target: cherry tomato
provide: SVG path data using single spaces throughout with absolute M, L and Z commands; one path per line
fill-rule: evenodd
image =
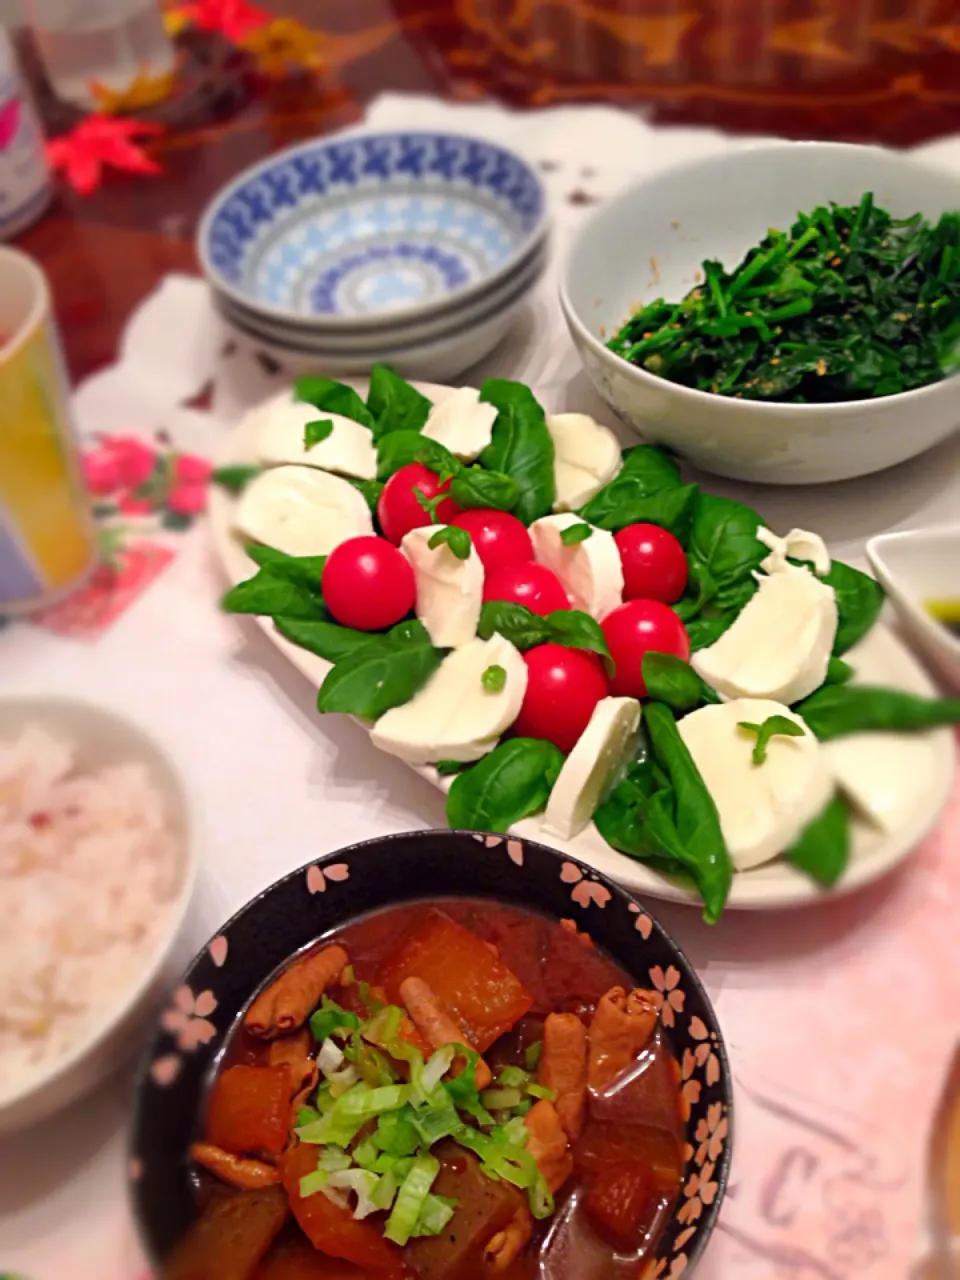
M 630 600 L 608 614 L 601 625 L 617 671 L 610 683 L 610 692 L 617 696 L 646 697 L 646 690 L 641 669 L 643 656 L 650 651 L 673 655 L 685 661 L 689 660 L 690 644 L 684 625 L 672 609 L 659 600 Z
M 598 702 L 608 694 L 608 683 L 600 660 L 594 655 L 585 651 L 549 643 L 531 649 L 524 654 L 528 675 L 527 689 L 514 729 L 518 736 L 545 739 L 552 742 L 564 752 L 571 750 L 586 727 Z
M 415 578 L 411 565 L 397 547 L 383 538 L 371 535 L 349 539 L 334 549 L 327 558 L 322 577 L 322 590 L 325 603 L 337 621 L 346 626 L 365 631 L 378 630 L 398 623 L 414 606 L 416 594 Z
M 685 553 L 679 541 L 666 529 L 650 523 L 637 523 L 624 528 L 614 535 L 621 559 L 624 579 L 624 598 L 657 600 L 671 605 L 679 600 L 686 586 L 688 569 Z
M 451 481 L 441 482 L 438 476 L 420 463 L 412 463 L 401 468 L 388 480 L 378 502 L 377 515 L 384 534 L 394 545 L 398 545 L 409 530 L 431 524 L 431 518 L 417 500 L 415 489 L 425 498 L 433 498 L 449 489 Z M 445 499 L 437 507 L 437 520 L 442 523 L 451 523 L 462 511 L 452 499 Z
M 502 600 L 522 605 L 539 615 L 544 616 L 558 610 L 565 610 L 570 607 L 567 594 L 556 575 L 549 569 L 539 563 L 527 561 L 499 565 L 485 575 L 483 601 Z
M 454 519 L 451 523 L 466 530 L 470 535 L 474 546 L 486 572 L 506 564 L 533 560 L 534 554 L 532 541 L 526 528 L 517 517 L 501 510 L 476 508 L 464 511 Z

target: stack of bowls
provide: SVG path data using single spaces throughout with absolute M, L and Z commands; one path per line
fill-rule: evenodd
M 332 373 L 363 373 L 379 360 L 387 362 L 401 374 L 439 381 L 454 377 L 487 354 L 506 334 L 512 319 L 544 271 L 549 250 L 545 192 L 534 170 L 518 155 L 494 143 L 454 134 L 418 133 L 358 133 L 297 145 L 244 172 L 216 196 L 202 218 L 198 236 L 198 256 L 220 312 L 233 328 L 275 350 L 303 358 Z

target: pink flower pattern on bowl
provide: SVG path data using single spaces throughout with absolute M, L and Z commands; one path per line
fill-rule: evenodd
M 601 908 L 605 908 L 611 897 L 610 891 L 605 887 L 584 874 L 583 870 L 575 863 L 568 861 L 563 864 L 561 871 L 561 881 L 575 885 L 571 892 L 571 898 L 580 908 L 587 909 L 592 903 Z
M 217 1009 L 217 1001 L 212 991 L 204 990 L 195 997 L 188 986 L 182 985 L 175 991 L 172 1004 L 161 1017 L 161 1026 L 174 1037 L 181 1052 L 191 1053 L 200 1045 L 208 1044 L 216 1035 L 216 1028 L 208 1017 Z
M 675 967 L 669 966 L 665 974 L 661 966 L 655 966 L 649 970 L 649 976 L 654 988 L 654 998 L 660 1009 L 661 1019 L 665 1026 L 672 1028 L 675 1024 L 675 1014 L 682 1013 L 685 1002 L 685 993 L 679 989 L 680 973 Z

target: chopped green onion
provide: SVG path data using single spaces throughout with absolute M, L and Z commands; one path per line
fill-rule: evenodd
M 521 1118 L 527 1115 L 534 1105 L 533 1099 L 526 1095 L 517 1106 L 512 1109 L 514 1115 Z
M 372 1089 L 365 1085 L 358 1083 L 341 1096 L 320 1121 L 296 1132 L 302 1142 L 347 1146 L 367 1121 L 386 1112 L 399 1108 L 407 1101 L 408 1087 L 404 1085 L 392 1085 Z
M 518 1088 L 489 1088 L 480 1095 L 481 1104 L 489 1110 L 509 1110 L 518 1105 L 522 1099 L 522 1094 Z
M 383 1114 L 379 1117 L 377 1129 L 374 1135 L 374 1141 L 385 1154 L 391 1156 L 410 1156 L 418 1150 L 420 1140 L 413 1119 L 414 1114 L 412 1106 L 407 1105 L 400 1109 Z
M 392 1170 L 386 1170 L 378 1180 L 378 1185 L 371 1194 L 371 1198 L 379 1209 L 383 1211 L 390 1209 L 398 1191 L 399 1183 L 397 1176 Z
M 369 1137 L 364 1139 L 353 1148 L 352 1155 L 353 1161 L 363 1169 L 373 1169 L 381 1153 L 374 1138 Z
M 360 1020 L 356 1015 L 345 1010 L 324 995 L 320 1008 L 310 1017 L 310 1030 L 315 1040 L 321 1043 L 336 1032 L 340 1033 L 359 1028 Z
M 372 1197 L 380 1181 L 377 1175 L 369 1171 L 354 1168 L 336 1172 L 330 1174 L 327 1185 L 329 1189 L 355 1192 L 358 1199 L 353 1211 L 353 1218 L 360 1220 L 377 1211 L 379 1207 Z
M 407 1244 L 417 1225 L 433 1184 L 440 1170 L 440 1163 L 434 1156 L 422 1155 L 417 1157 L 399 1189 L 384 1231 L 385 1237 L 401 1247 Z
M 480 1157 L 482 1171 L 488 1176 L 502 1179 L 527 1192 L 531 1211 L 535 1218 L 541 1219 L 553 1213 L 553 1198 L 532 1155 L 517 1143 L 509 1141 L 505 1129 L 495 1130 L 493 1134 L 484 1134 L 469 1128 L 465 1128 L 457 1137 L 459 1144 L 468 1148 Z
M 343 1171 L 351 1167 L 351 1157 L 345 1151 L 337 1147 L 328 1147 L 321 1150 L 317 1167 L 328 1172 Z
M 537 1041 L 528 1046 L 525 1052 L 525 1064 L 529 1072 L 535 1072 L 539 1066 L 543 1048 L 543 1041 Z
M 517 1066 L 507 1066 L 501 1070 L 497 1078 L 497 1084 L 507 1087 L 525 1088 L 529 1081 L 530 1077 L 528 1072 Z
M 424 1146 L 430 1147 L 445 1137 L 455 1135 L 462 1127 L 462 1122 L 447 1091 L 440 1085 L 431 1097 L 431 1106 L 415 1109 L 413 1122 Z
M 302 1198 L 307 1198 L 323 1190 L 326 1186 L 330 1175 L 326 1170 L 319 1170 L 303 1176 L 300 1181 L 299 1193 Z
M 300 1108 L 297 1113 L 295 1128 L 304 1127 L 317 1121 L 321 1118 L 321 1112 L 314 1108 L 306 1106 Z
M 423 1069 L 421 1075 L 421 1086 L 425 1095 L 429 1095 L 449 1070 L 456 1055 L 456 1047 L 452 1044 L 443 1047 L 435 1052 Z
M 452 1217 L 457 1206 L 457 1201 L 449 1198 L 433 1194 L 428 1194 L 425 1203 L 412 1235 L 418 1237 L 440 1235 Z
M 523 1122 L 522 1118 L 517 1117 L 510 1120 L 503 1127 L 504 1135 L 508 1141 L 524 1148 L 529 1138 L 529 1132 Z
M 493 1123 L 493 1118 L 482 1104 L 476 1082 L 476 1072 L 480 1057 L 475 1051 L 464 1045 L 455 1046 L 458 1055 L 466 1060 L 467 1065 L 459 1074 L 446 1082 L 445 1087 L 459 1110 L 465 1112 L 480 1124 L 488 1125 Z
M 380 1048 L 389 1050 L 393 1042 L 397 1037 L 403 1017 L 403 1011 L 396 1006 L 384 1006 L 361 1027 L 361 1033 L 368 1042 Z
M 535 1098 L 547 1100 L 552 1102 L 556 1100 L 557 1094 L 555 1090 L 533 1083 L 527 1087 L 527 1093 Z

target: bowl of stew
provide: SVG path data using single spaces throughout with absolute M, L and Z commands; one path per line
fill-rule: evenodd
M 716 1220 L 731 1165 L 732 1082 L 720 1029 L 705 992 L 682 952 L 637 900 L 591 869 L 538 843 L 497 835 L 432 830 L 377 839 L 325 856 L 278 881 L 236 914 L 196 957 L 167 1006 L 141 1069 L 130 1142 L 129 1185 L 143 1242 L 159 1280 L 629 1280 L 686 1274 L 700 1257 Z

